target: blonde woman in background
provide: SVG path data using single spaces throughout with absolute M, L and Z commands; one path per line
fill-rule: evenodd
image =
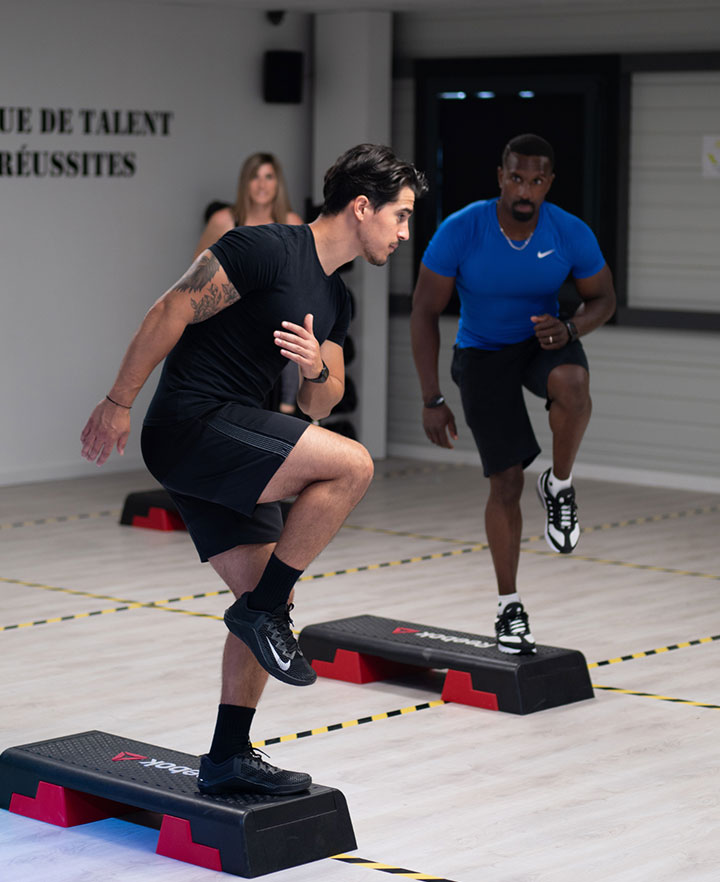
M 276 157 L 272 153 L 258 152 L 247 158 L 242 167 L 239 178 L 236 200 L 233 205 L 215 204 L 219 207 L 210 214 L 194 255 L 196 257 L 230 230 L 238 226 L 251 226 L 276 223 L 299 225 L 303 223 L 302 218 L 291 209 L 287 188 L 281 166 Z

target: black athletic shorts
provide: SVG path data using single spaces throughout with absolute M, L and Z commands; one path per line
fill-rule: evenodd
M 546 399 L 546 409 L 551 403 L 547 398 L 547 380 L 552 369 L 563 364 L 576 364 L 589 371 L 587 359 L 581 343 L 577 341 L 557 350 L 542 350 L 535 336 L 497 351 L 455 347 L 451 370 L 452 379 L 459 387 L 466 421 L 473 434 L 481 459 L 485 477 L 519 464 L 525 468 L 541 453 L 527 411 L 523 394 L 523 386 L 536 395 Z
M 275 542 L 283 530 L 280 502 L 257 504 L 257 499 L 310 423 L 297 418 L 236 403 L 228 403 L 210 414 L 173 424 L 144 426 L 141 439 L 142 453 L 149 471 L 170 494 L 188 530 L 202 561 L 238 545 Z

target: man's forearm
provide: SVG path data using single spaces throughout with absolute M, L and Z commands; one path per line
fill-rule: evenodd
M 319 420 L 327 417 L 342 398 L 344 393 L 344 384 L 336 378 L 330 375 L 325 383 L 317 384 L 305 380 L 301 381 L 297 396 L 297 404 L 301 411 L 314 420 Z
M 575 286 L 583 301 L 582 305 L 572 320 L 576 327 L 580 336 L 586 335 L 607 322 L 612 316 L 616 307 L 616 297 L 611 273 L 607 265 L 597 275 L 587 280 L 576 280 Z
M 614 301 L 609 301 L 605 298 L 599 298 L 584 301 L 580 311 L 570 319 L 575 325 L 580 336 L 585 336 L 603 325 L 612 317 L 615 307 Z
M 123 358 L 117 377 L 109 393 L 110 397 L 123 405 L 130 406 L 154 369 L 168 354 L 180 338 L 186 326 L 185 320 L 174 312 L 166 299 L 161 299 L 150 309 L 134 336 Z
M 440 392 L 438 373 L 438 364 L 440 344 L 439 318 L 413 313 L 410 321 L 413 357 L 421 388 L 423 400 L 427 400 Z

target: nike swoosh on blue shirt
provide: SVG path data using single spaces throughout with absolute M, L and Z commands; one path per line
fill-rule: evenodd
M 540 259 L 544 258 L 553 253 L 554 253 L 555 249 L 551 249 L 551 250 L 543 252 L 539 251 L 537 253 L 537 257 Z

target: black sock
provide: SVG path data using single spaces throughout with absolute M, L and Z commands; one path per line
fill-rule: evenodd
M 248 607 L 255 610 L 272 611 L 282 604 L 286 604 L 294 586 L 303 571 L 292 568 L 279 559 L 273 553 L 269 560 L 257 586 L 250 594 L 247 600 Z
M 224 704 L 219 704 L 218 709 L 218 715 L 212 743 L 208 756 L 213 763 L 221 763 L 244 750 L 250 744 L 249 731 L 255 712 L 254 708 Z

